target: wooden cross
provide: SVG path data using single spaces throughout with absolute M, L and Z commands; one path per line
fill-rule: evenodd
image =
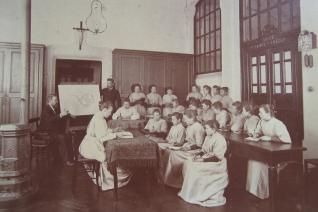
M 79 35 L 79 50 L 81 50 L 83 41 L 84 39 L 84 32 L 89 30 L 87 28 L 83 28 L 83 25 L 81 20 L 80 22 L 80 27 L 73 27 L 73 30 L 77 30 L 80 34 Z

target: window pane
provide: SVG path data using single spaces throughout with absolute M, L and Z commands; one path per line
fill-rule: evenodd
M 211 70 L 214 71 L 215 69 L 215 54 L 213 51 L 211 54 L 211 61 L 210 59 L 211 65 Z
M 215 8 L 215 0 L 210 0 L 210 4 L 211 10 L 212 12 Z
M 270 3 L 270 7 L 273 6 L 277 4 L 278 0 L 270 0 L 269 3 Z
M 204 18 L 200 19 L 200 35 L 203 35 L 204 33 L 204 19 L 202 19 Z
M 287 4 L 283 4 L 281 7 L 281 30 L 283 31 L 287 31 L 291 30 L 291 19 L 290 14 L 291 16 L 290 11 L 291 11 L 290 9 L 290 5 L 288 2 Z
M 200 7 L 200 11 L 201 9 L 200 13 L 201 17 L 203 17 L 205 13 L 204 12 L 204 1 L 202 1 Z
M 221 52 L 220 51 L 216 51 L 216 69 L 221 69 Z
M 258 89 L 257 86 L 251 86 L 253 87 L 252 92 L 254 93 L 258 93 Z
M 284 54 L 284 59 L 287 60 L 291 59 L 291 52 L 289 51 L 285 51 Z
M 210 29 L 212 32 L 215 28 L 215 22 L 214 21 L 215 13 L 211 13 L 213 14 L 210 14 Z
M 220 8 L 220 0 L 215 0 L 215 7 L 216 9 Z
M 276 8 L 272 9 L 270 12 L 269 21 L 271 25 L 273 25 L 277 30 L 278 28 L 278 9 Z
M 208 14 L 210 11 L 210 1 L 204 1 L 205 3 L 205 14 Z
M 257 66 L 253 66 L 252 69 L 252 84 L 257 84 L 258 83 L 257 76 Z
M 292 89 L 292 85 L 286 85 L 285 87 L 286 93 L 289 93 L 287 94 L 293 93 Z
M 275 86 L 275 92 L 276 94 L 280 94 L 281 92 L 281 87 L 282 86 L 279 85 Z
M 263 84 L 264 83 L 265 85 L 266 81 L 266 65 L 261 65 L 261 83 Z
M 261 93 L 266 93 L 267 91 L 267 86 L 261 86 Z
M 259 1 L 260 5 L 260 10 L 263 10 L 267 8 L 267 0 L 261 0 Z
M 264 26 L 268 24 L 268 13 L 266 12 L 264 12 L 260 14 L 260 29 L 263 30 L 264 30 Z
M 275 53 L 274 56 L 274 60 L 275 62 L 279 62 L 280 60 L 280 53 Z
M 220 14 L 220 10 L 217 10 L 216 13 L 216 23 L 215 28 L 217 28 L 215 29 L 220 28 L 221 18 Z
M 201 54 L 204 53 L 204 37 L 201 37 L 200 41 L 201 39 L 201 48 L 200 46 L 201 50 Z
M 210 46 L 209 48 L 210 42 L 210 37 L 211 36 L 207 35 L 205 37 L 205 49 L 206 51 L 204 52 L 209 52 L 210 50 Z
M 250 6 L 251 10 L 251 15 L 255 14 L 256 12 L 257 14 L 258 8 L 258 0 L 251 0 L 251 8 Z
M 215 48 L 215 34 L 213 33 L 210 34 L 211 42 L 211 50 L 214 50 Z
M 205 16 L 204 20 L 205 18 L 205 33 L 209 32 L 209 16 Z
M 293 26 L 294 29 L 300 28 L 300 9 L 299 2 L 298 0 L 294 0 L 293 3 L 293 12 L 292 16 Z
M 207 53 L 205 62 L 206 66 L 206 71 L 211 71 L 210 64 L 211 57 L 209 53 L 208 55 Z
M 196 36 L 198 37 L 200 34 L 200 26 L 199 21 L 196 21 Z
M 274 71 L 275 69 L 274 73 L 275 73 L 274 77 L 275 79 L 275 83 L 280 83 L 281 81 L 281 76 L 280 63 L 276 63 L 274 66 Z
M 249 0 L 243 0 L 243 7 L 242 5 L 243 9 L 243 16 L 245 17 L 249 16 Z
M 221 44 L 220 40 L 221 42 L 220 31 L 219 29 L 218 32 L 217 30 L 215 36 L 216 34 L 216 49 L 219 49 L 220 47 L 220 42 Z
M 249 19 L 246 19 L 243 23 L 243 29 L 244 41 L 248 41 L 250 38 L 250 31 L 249 27 L 250 27 L 249 23 Z
M 290 62 L 285 62 L 285 82 L 292 82 L 292 73 L 291 66 L 291 62 L 289 61 Z
M 266 63 L 266 59 L 265 55 L 262 55 L 261 58 L 261 63 Z
M 257 57 L 252 57 L 252 63 L 253 65 L 257 64 Z
M 252 34 L 251 38 L 253 39 L 257 39 L 258 37 L 258 16 L 254 16 L 253 18 L 252 16 L 251 23 L 251 32 L 252 30 L 251 34 Z

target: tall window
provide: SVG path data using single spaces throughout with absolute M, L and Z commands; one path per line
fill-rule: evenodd
M 299 20 L 300 20 L 299 7 L 299 0 L 241 0 L 242 11 L 241 22 L 242 20 L 243 42 L 255 40 L 265 36 L 271 33 L 284 33 L 299 29 L 300 25 Z
M 198 74 L 205 73 L 218 72 L 222 70 L 221 59 L 221 19 L 220 0 L 200 0 L 196 5 L 196 9 L 194 21 L 194 26 L 195 30 L 194 34 L 195 58 L 195 72 Z

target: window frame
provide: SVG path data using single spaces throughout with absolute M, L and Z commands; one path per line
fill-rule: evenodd
M 195 74 L 202 74 L 220 72 L 222 71 L 222 44 L 221 15 L 220 0 L 200 0 L 196 5 L 196 9 L 194 19 L 194 58 Z

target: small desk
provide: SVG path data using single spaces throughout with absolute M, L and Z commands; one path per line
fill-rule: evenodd
M 302 162 L 302 152 L 306 150 L 306 148 L 299 146 L 295 146 L 291 144 L 287 144 L 275 142 L 264 142 L 260 141 L 258 142 L 252 141 L 248 141 L 245 139 L 246 135 L 237 134 L 229 132 L 221 132 L 224 136 L 229 142 L 229 152 L 238 156 L 247 158 L 263 162 L 269 165 L 269 170 L 268 174 L 269 180 L 269 195 L 270 205 L 271 211 L 275 211 L 276 194 L 277 180 L 277 168 L 280 163 L 285 163 Z
M 118 198 L 118 189 L 117 166 L 119 165 L 130 168 L 134 168 L 139 167 L 145 168 L 152 169 L 156 171 L 159 167 L 159 149 L 158 144 L 152 141 L 136 130 L 132 131 L 134 138 L 116 139 L 108 141 L 104 143 L 106 154 L 107 167 L 110 172 L 114 177 L 114 197 L 116 201 Z

